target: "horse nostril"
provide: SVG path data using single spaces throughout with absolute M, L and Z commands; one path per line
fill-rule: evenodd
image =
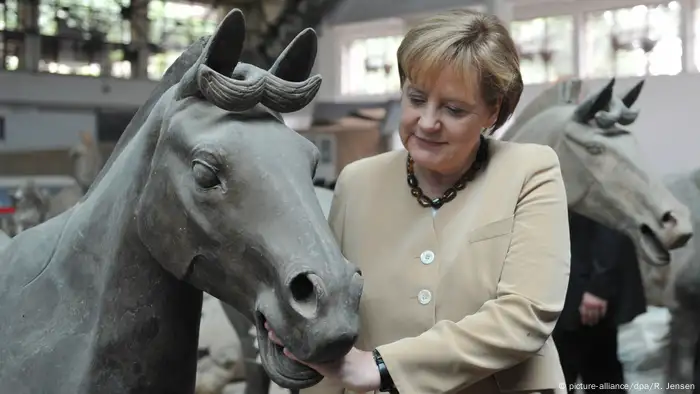
M 316 275 L 305 273 L 295 275 L 289 283 L 289 287 L 292 297 L 291 306 L 302 316 L 308 319 L 312 318 L 316 315 L 319 301 L 319 288 L 318 288 L 320 280 Z
M 674 215 L 673 215 L 671 211 L 667 211 L 662 215 L 661 220 L 662 224 L 665 226 L 675 226 L 676 224 L 676 219 Z
M 315 299 L 315 286 L 314 284 L 306 273 L 304 273 L 296 276 L 292 279 L 289 285 L 291 292 L 293 298 L 298 302 L 302 303 L 310 301 Z

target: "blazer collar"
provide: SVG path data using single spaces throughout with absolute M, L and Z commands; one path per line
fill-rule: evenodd
M 473 181 L 467 184 L 466 188 L 458 192 L 455 198 L 438 209 L 434 217 L 432 208 L 422 207 L 411 193 L 407 182 L 406 161 L 408 153 L 404 149 L 394 154 L 387 167 L 388 171 L 383 177 L 385 187 L 383 191 L 385 202 L 389 204 L 388 209 L 396 212 L 400 226 L 413 226 L 423 223 L 432 227 L 436 236 L 439 238 L 441 234 L 450 223 L 466 206 L 478 191 L 485 175 L 481 172 Z

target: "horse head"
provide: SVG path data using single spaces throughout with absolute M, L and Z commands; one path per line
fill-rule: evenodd
M 13 216 L 14 228 L 15 233 L 19 233 L 25 230 L 41 224 L 45 220 L 45 216 L 48 209 L 48 204 L 47 199 L 43 192 L 39 189 L 35 182 L 30 180 L 26 182 L 11 195 L 12 204 L 15 209 Z
M 654 265 L 665 265 L 670 261 L 669 251 L 685 245 L 693 234 L 689 210 L 674 197 L 662 182 L 645 169 L 635 136 L 626 128 L 636 120 L 639 112 L 630 108 L 636 101 L 643 87 L 643 80 L 620 98 L 613 95 L 614 78 L 604 86 L 579 103 L 571 103 L 550 108 L 542 113 L 539 126 L 558 136 L 552 145 L 559 156 L 569 204 L 572 209 L 607 226 L 624 232 L 634 241 L 641 260 Z
M 264 367 L 276 383 L 286 388 L 303 388 L 317 383 L 322 377 L 315 371 L 283 355 L 281 348 L 270 342 L 264 324 L 268 323 L 297 357 L 308 362 L 331 362 L 344 356 L 354 344 L 359 330 L 358 310 L 363 281 L 357 268 L 344 259 L 316 198 L 313 177 L 320 153 L 311 142 L 285 125 L 280 114 L 300 110 L 314 98 L 321 84 L 321 76 L 310 76 L 317 49 L 317 38 L 313 29 L 306 29 L 293 40 L 268 71 L 239 61 L 245 34 L 244 17 L 238 9 L 225 17 L 207 43 L 201 55 L 180 81 L 164 94 L 153 111 L 161 111 L 159 131 L 150 143 L 155 144 L 149 172 L 137 200 L 135 218 L 139 237 L 154 259 L 169 273 L 235 307 L 255 323 Z
M 92 134 L 88 132 L 82 132 L 80 135 L 80 142 L 70 149 L 69 154 L 73 164 L 73 168 L 74 176 L 78 184 L 85 193 L 88 189 L 99 173 L 102 166 L 102 159 L 99 147 Z

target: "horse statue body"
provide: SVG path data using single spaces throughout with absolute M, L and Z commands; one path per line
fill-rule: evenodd
M 639 83 L 620 99 L 613 95 L 615 79 L 611 79 L 607 84 L 578 104 L 574 98 L 580 93 L 582 80 L 572 80 L 560 82 L 549 88 L 525 107 L 501 138 L 507 140 L 548 145 L 556 151 L 560 161 L 570 209 L 627 235 L 634 243 L 641 260 L 655 266 L 667 265 L 670 261 L 670 251 L 686 245 L 693 233 L 689 209 L 677 200 L 661 181 L 644 169 L 636 140 L 631 132 L 621 126 L 633 124 L 638 112 L 629 110 L 640 94 L 643 84 Z
M 46 214 L 48 207 L 48 197 L 42 192 L 34 181 L 29 180 L 16 190 L 11 196 L 13 206 L 16 210 L 12 215 L 12 234 L 16 235 L 25 230 L 33 227 L 42 223 L 46 220 Z
M 69 154 L 73 163 L 73 175 L 77 184 L 65 188 L 49 199 L 46 214 L 46 219 L 49 219 L 65 211 L 77 203 L 85 194 L 101 170 L 103 163 L 98 145 L 91 133 L 85 132 L 80 136 L 81 141 L 70 150 Z
M 700 237 L 694 237 L 687 245 L 672 252 L 671 265 L 656 269 L 667 276 L 663 282 L 664 295 L 663 300 L 671 315 L 666 368 L 666 381 L 672 385 L 668 387 L 668 392 L 691 394 L 700 382 L 700 307 Z M 690 172 L 668 177 L 666 183 L 674 195 L 690 208 L 694 228 L 700 228 L 700 168 Z M 649 289 L 654 286 L 645 282 L 645 288 Z M 649 278 L 649 274 L 645 272 L 644 279 Z
M 11 197 L 16 211 L 12 216 L 13 220 L 13 234 L 17 234 L 27 229 L 35 226 L 63 212 L 77 203 L 87 191 L 102 167 L 102 161 L 99 148 L 90 133 L 82 133 L 80 142 L 70 149 L 69 154 L 73 162 L 73 175 L 76 183 L 64 188 L 55 195 L 48 195 L 39 189 L 35 182 L 30 180 L 16 190 Z
M 243 14 L 234 9 L 222 21 L 213 35 L 192 45 L 178 58 L 130 123 L 98 177 L 82 200 L 65 212 L 14 237 L 0 252 L 0 392 L 17 394 L 52 393 L 59 394 L 194 393 L 198 337 L 203 290 L 230 305 L 255 324 L 263 367 L 274 382 L 285 388 L 305 388 L 320 382 L 322 375 L 286 357 L 269 339 L 264 325 L 269 324 L 297 357 L 308 362 L 332 362 L 344 356 L 353 346 L 359 329 L 358 310 L 363 281 L 356 267 L 344 259 L 316 199 L 312 179 L 320 154 L 311 142 L 284 125 L 279 113 L 297 111 L 312 101 L 321 83 L 320 75 L 310 76 L 317 48 L 315 31 L 307 28 L 292 41 L 268 71 L 238 62 L 245 33 Z

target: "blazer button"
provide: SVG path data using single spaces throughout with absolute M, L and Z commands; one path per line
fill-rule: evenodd
M 422 252 L 420 256 L 421 262 L 426 265 L 427 265 L 431 264 L 434 260 L 435 256 L 434 252 L 433 252 L 429 250 L 425 250 L 427 251 Z
M 431 301 L 432 295 L 430 291 L 425 289 L 421 290 L 418 294 L 418 299 L 419 303 L 423 305 L 427 305 Z

